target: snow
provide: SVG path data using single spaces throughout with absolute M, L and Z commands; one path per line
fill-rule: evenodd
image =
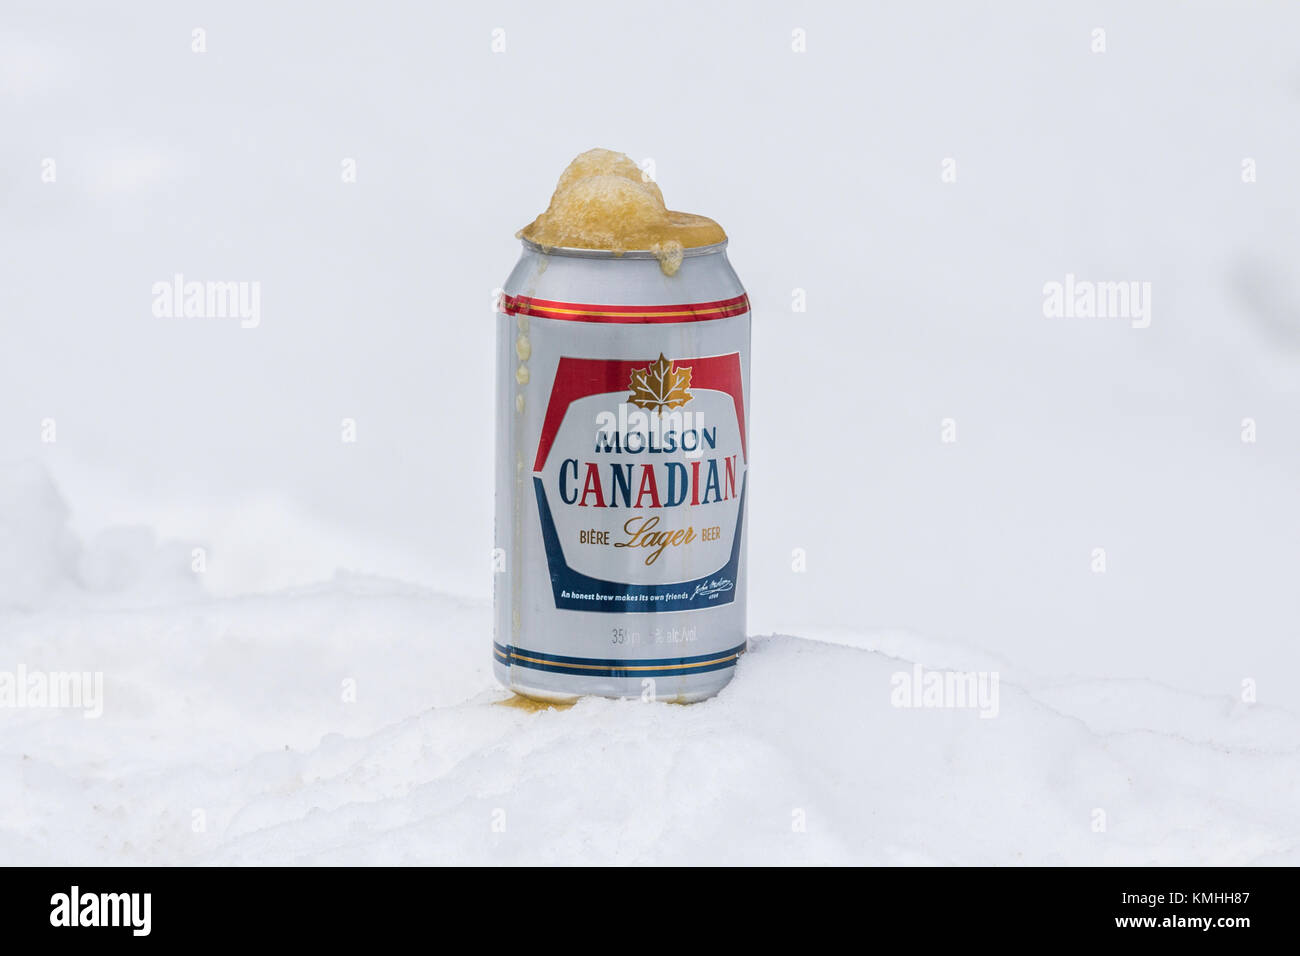
M 693 706 L 584 698 L 570 708 L 516 708 L 490 675 L 488 604 L 390 580 L 344 574 L 320 585 L 249 596 L 212 598 L 178 585 L 161 601 L 154 567 L 170 550 L 143 533 L 109 534 L 116 566 L 134 570 L 107 583 L 101 571 L 45 579 L 46 607 L 0 613 L 0 647 L 32 668 L 103 671 L 103 716 L 88 719 L 75 709 L 8 710 L 0 714 L 0 859 L 16 863 L 736 863 L 1296 863 L 1299 722 L 1290 712 L 1133 680 L 1019 680 L 1006 662 L 897 631 L 755 636 L 734 680 L 717 698 Z M 998 672 L 1002 683 L 994 720 L 972 709 L 895 708 L 890 684 L 914 667 Z M 23 550 L 40 555 L 67 551 L 65 512 L 47 476 L 30 470 L 4 480 L 11 497 L 44 503 L 45 522 L 28 521 Z M 71 567 L 100 567 L 104 543 L 82 551 L 74 540 Z M 1092 830 L 1097 808 L 1105 811 L 1105 832 Z M 149 601 L 131 597 L 143 580 Z
M 670 3 L 656 10 L 502 0 L 488 19 L 473 5 L 322 6 L 311 14 L 237 0 L 192 15 L 160 2 L 72 15 L 14 3 L 0 34 L 0 262 L 0 671 L 103 672 L 104 712 L 0 707 L 0 862 L 513 862 L 1296 863 L 1300 837 L 1297 557 L 1300 534 L 1300 303 L 1295 225 L 1300 214 L 1298 8 L 1164 3 L 1097 8 L 1008 2 L 996 8 L 760 3 L 743 18 L 731 6 Z M 749 571 L 752 649 L 721 696 L 694 707 L 595 700 L 541 713 L 504 706 L 490 668 L 492 300 L 519 251 L 513 233 L 545 202 L 565 161 L 598 143 L 650 160 L 673 206 L 717 218 L 755 309 Z M 1043 316 L 1042 288 L 1067 277 L 1152 283 L 1151 324 Z M 260 322 L 154 316 L 151 288 L 180 272 L 189 280 L 260 282 Z M 998 713 L 892 706 L 893 680 L 916 667 L 999 675 Z M 682 85 L 610 81 L 655 50 L 692 75 Z M 807 30 L 807 53 L 791 51 L 792 29 Z M 1107 30 L 1107 53 L 1089 50 L 1095 28 Z M 190 51 L 194 28 L 206 29 L 207 53 Z

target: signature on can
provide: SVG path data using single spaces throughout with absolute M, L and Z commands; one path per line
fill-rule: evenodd
M 734 583 L 730 579 L 720 578 L 712 581 L 707 581 L 698 585 L 691 597 L 692 601 L 695 597 L 704 596 L 711 600 L 715 599 L 721 594 L 733 589 Z

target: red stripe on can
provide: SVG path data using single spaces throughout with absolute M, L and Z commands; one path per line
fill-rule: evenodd
M 509 315 L 520 314 L 558 320 L 609 323 L 675 323 L 721 319 L 743 314 L 750 310 L 747 295 L 742 294 L 729 299 L 697 303 L 654 305 L 602 305 L 564 302 L 521 296 L 502 295 L 502 310 Z

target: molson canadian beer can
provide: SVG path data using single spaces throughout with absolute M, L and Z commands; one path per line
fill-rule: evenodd
M 557 701 L 587 694 L 690 702 L 712 696 L 729 681 L 746 646 L 746 534 L 750 313 L 747 297 L 727 258 L 725 233 L 710 219 L 665 210 L 657 187 L 624 155 L 596 149 L 576 159 L 562 178 L 547 213 L 521 232 L 524 250 L 499 299 L 497 348 L 496 543 L 494 669 L 500 683 L 527 697 Z

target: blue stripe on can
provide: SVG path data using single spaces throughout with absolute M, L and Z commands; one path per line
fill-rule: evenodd
M 715 671 L 735 666 L 738 658 L 747 648 L 746 642 L 724 651 L 678 658 L 638 659 L 607 659 L 574 657 L 542 653 L 521 648 L 503 646 L 493 642 L 494 653 L 507 664 L 552 673 L 590 676 L 627 678 L 677 676 Z M 630 667 L 645 668 L 628 672 Z

